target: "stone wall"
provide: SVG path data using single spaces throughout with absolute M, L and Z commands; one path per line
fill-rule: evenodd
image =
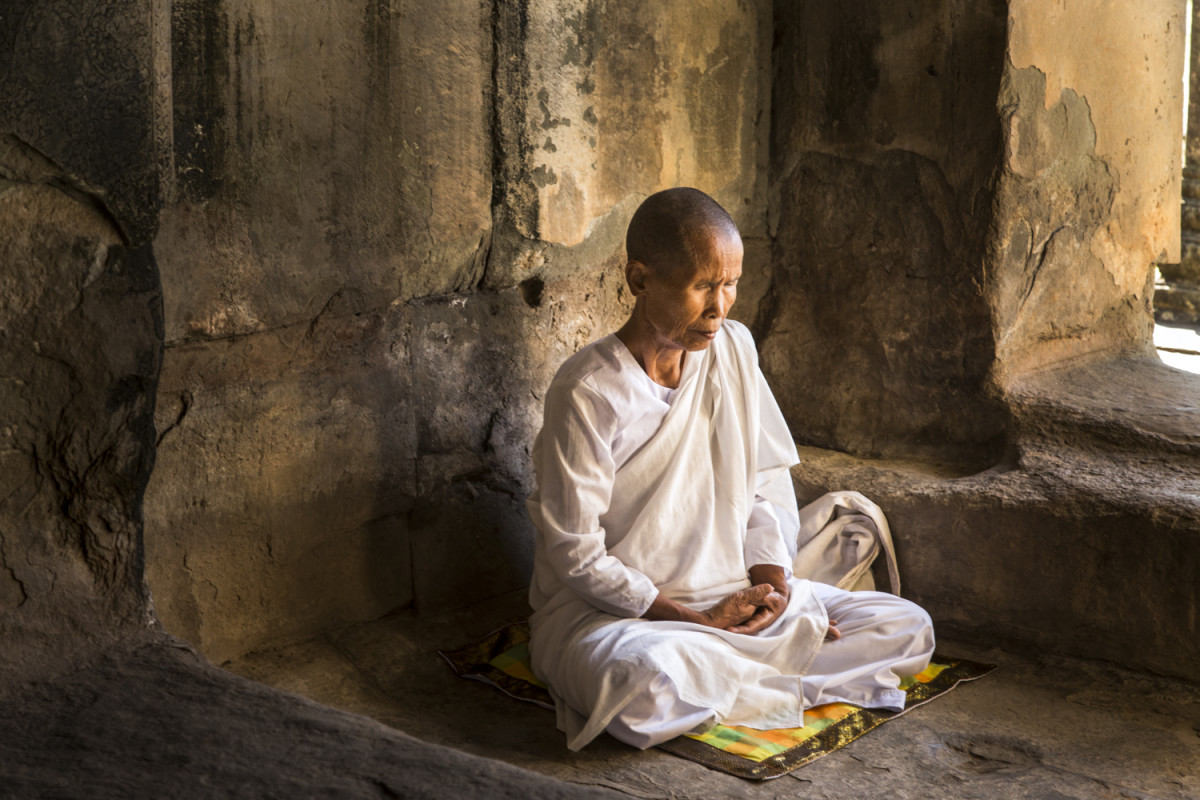
M 986 267 L 981 254 L 991 216 L 993 174 L 1001 141 L 995 106 L 1005 48 L 1006 4 L 924 0 L 906 3 L 777 4 L 777 59 L 773 90 L 772 171 L 775 181 L 773 265 L 776 272 L 769 307 L 756 326 L 764 369 L 800 442 L 871 456 L 908 455 L 955 461 L 972 468 L 995 461 L 1003 449 L 1004 416 L 985 386 L 995 347 L 987 303 L 980 290 Z
M 703 187 L 730 208 L 746 235 L 746 269 L 734 315 L 754 325 L 765 367 L 799 440 L 837 458 L 890 456 L 936 478 L 897 506 L 897 536 L 917 598 L 964 634 L 1004 630 L 1025 644 L 1067 641 L 1085 591 L 1134 549 L 1111 541 L 1071 589 L 1041 584 L 1032 601 L 1003 607 L 1022 576 L 987 577 L 1041 541 L 1077 543 L 1144 509 L 1118 490 L 1132 449 L 1148 484 L 1168 487 L 1172 513 L 1149 517 L 1141 530 L 1183 543 L 1199 528 L 1189 469 L 1194 437 L 1172 416 L 1195 402 L 1160 393 L 1140 423 L 1098 417 L 1107 377 L 1157 375 L 1148 359 L 1148 265 L 1175 254 L 1182 11 L 1166 0 L 1096 10 L 1085 18 L 1029 1 L 910 0 L 904 4 L 550 0 L 487 3 L 366 0 L 306 7 L 261 0 L 72 4 L 12 3 L 3 15 L 2 167 L 5 366 L 3 474 L 0 586 L 4 631 L 32 632 L 32 649 L 4 653 L 18 667 L 30 652 L 62 653 L 91 626 L 139 627 L 150 613 L 140 571 L 141 487 L 153 460 L 149 415 L 157 398 L 157 463 L 146 494 L 146 574 L 162 623 L 216 660 L 411 604 L 421 612 L 468 604 L 526 583 L 533 537 L 522 504 L 532 485 L 527 460 L 545 386 L 563 358 L 618 325 L 630 305 L 620 275 L 624 224 L 645 194 L 679 183 Z M 1138 629 L 1106 595 L 1094 606 L 1151 668 L 1171 662 L 1169 635 L 1138 651 Z M 1165 619 L 1195 571 L 1194 548 L 1172 562 L 1171 591 L 1142 597 L 1145 618 Z M 941 563 L 970 564 L 963 577 L 965 617 L 938 588 Z M 804 491 L 847 487 L 813 457 Z M 1019 509 L 1020 537 L 1003 530 L 996 508 Z M 881 475 L 870 460 L 853 474 Z
M 143 631 L 153 618 L 143 578 L 142 496 L 154 459 L 153 409 L 162 342 L 161 294 L 151 246 L 157 204 L 150 16 L 137 3 L 14 2 L 1 11 L 0 92 L 0 640 L 0 696 L 19 689 L 26 681 L 71 672 L 111 640 Z
M 749 255 L 741 311 L 751 319 L 766 283 L 765 204 L 770 8 L 727 0 L 637 5 L 578 0 L 528 0 L 519 3 L 359 1 L 297 11 L 291 3 L 190 0 L 172 4 L 170 33 L 171 161 L 156 251 L 162 272 L 166 313 L 166 349 L 158 414 L 159 458 L 147 498 L 148 577 L 164 625 L 219 660 L 263 644 L 413 604 L 421 611 L 459 605 L 526 584 L 533 538 L 522 504 L 532 486 L 527 454 L 540 420 L 542 393 L 558 364 L 581 345 L 616 328 L 628 308 L 619 269 L 625 223 L 645 194 L 680 183 L 706 189 L 727 205 L 746 232 Z
M 1005 138 L 989 257 L 995 264 L 986 282 L 997 341 L 997 381 L 1005 386 L 1022 372 L 1052 363 L 1122 351 L 1150 353 L 1153 263 L 1179 261 L 1183 49 L 1185 17 L 1182 3 L 1157 0 L 1132 7 L 1104 6 L 1081 15 L 1029 0 L 1012 1 L 1010 44 L 1000 99 Z
M 1127 8 L 1114 5 L 1085 14 L 1035 2 L 921 1 L 883 7 L 875 3 L 779 5 L 772 138 L 774 284 L 758 329 L 765 370 L 778 386 L 782 405 L 800 441 L 866 456 L 915 457 L 952 462 L 969 471 L 997 461 L 1011 445 L 1004 393 L 1017 375 L 1068 360 L 1124 352 L 1149 353 L 1151 264 L 1177 254 L 1183 14 L 1170 0 Z

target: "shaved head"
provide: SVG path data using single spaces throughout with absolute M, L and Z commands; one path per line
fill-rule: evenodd
M 627 231 L 626 244 L 628 260 L 639 262 L 660 274 L 671 271 L 677 267 L 694 261 L 701 251 L 711 246 L 711 242 L 725 238 L 740 239 L 737 227 L 730 215 L 715 201 L 705 193 L 693 188 L 677 187 L 653 194 L 642 203 L 634 214 Z

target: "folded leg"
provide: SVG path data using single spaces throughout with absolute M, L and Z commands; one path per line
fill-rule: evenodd
M 814 584 L 814 589 L 824 604 L 831 620 L 836 620 L 841 638 L 825 642 L 802 680 L 805 707 L 832 702 L 845 702 L 865 707 L 903 710 L 906 694 L 898 688 L 901 677 L 917 674 L 927 666 L 935 648 L 932 624 L 927 613 L 917 605 L 890 594 L 870 591 L 850 592 L 823 584 Z
M 717 723 L 715 711 L 694 706 L 681 699 L 673 680 L 663 673 L 656 677 L 647 690 L 638 695 L 614 717 L 607 727 L 606 731 L 619 740 L 640 749 L 646 749 L 657 744 L 690 732 L 705 730 Z

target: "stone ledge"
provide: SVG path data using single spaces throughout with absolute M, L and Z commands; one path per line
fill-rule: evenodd
M 907 461 L 872 461 L 812 448 L 799 448 L 802 463 L 792 471 L 802 503 L 835 489 L 859 490 L 880 504 L 891 521 L 906 596 L 928 608 L 942 634 L 989 643 L 1002 642 L 1016 649 L 1080 656 L 1200 681 L 1200 643 L 1195 634 L 1200 595 L 1200 378 L 1145 359 L 1121 359 L 1039 374 L 1024 381 L 1011 396 L 1018 442 L 1011 460 L 974 475 L 961 475 L 946 467 Z

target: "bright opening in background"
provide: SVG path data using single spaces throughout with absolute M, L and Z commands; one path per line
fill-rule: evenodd
M 1183 103 L 1183 176 L 1181 265 L 1163 265 L 1162 270 L 1156 269 L 1154 342 L 1161 360 L 1170 366 L 1200 375 L 1200 281 L 1193 285 L 1190 279 L 1191 262 L 1200 262 L 1200 230 L 1196 227 L 1200 219 L 1200 171 L 1194 161 L 1189 168 L 1187 136 L 1189 125 L 1192 49 L 1193 1 L 1186 2 L 1185 60 L 1182 91 Z M 1162 271 L 1169 273 L 1165 280 Z

